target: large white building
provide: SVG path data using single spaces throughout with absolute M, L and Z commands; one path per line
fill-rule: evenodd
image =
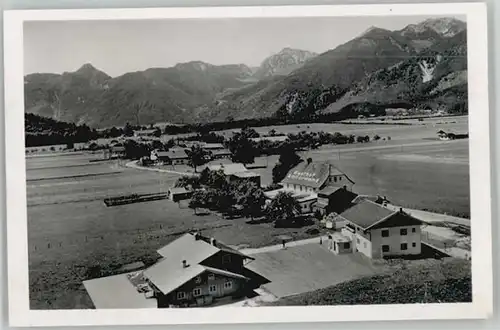
M 303 162 L 291 169 L 281 183 L 285 189 L 294 190 L 301 192 L 308 192 L 315 193 L 328 186 L 346 186 L 347 190 L 351 190 L 354 183 L 348 176 L 333 165 L 325 162 L 314 162 L 309 159 L 307 162 Z
M 389 256 L 418 255 L 421 253 L 421 228 L 422 222 L 406 213 L 401 209 L 397 211 L 393 211 L 381 205 L 369 200 L 363 200 L 347 210 L 340 215 L 346 222 L 345 226 L 342 230 L 342 234 L 352 238 L 353 246 L 353 250 L 360 252 L 371 258 L 381 258 Z

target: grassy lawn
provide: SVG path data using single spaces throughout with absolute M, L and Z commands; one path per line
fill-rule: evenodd
M 369 276 L 322 289 L 280 299 L 267 305 L 276 306 L 289 306 L 294 305 L 298 306 L 311 305 L 348 305 L 371 304 L 383 304 L 396 303 L 400 304 L 413 303 L 439 303 L 472 302 L 471 267 L 470 262 L 456 259 L 441 260 L 437 260 L 421 265 L 416 265 L 401 269 L 392 274 Z

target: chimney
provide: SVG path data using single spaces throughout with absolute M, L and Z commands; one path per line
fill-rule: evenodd
M 347 186 L 345 185 L 343 185 L 343 189 L 346 191 L 347 190 Z
M 183 268 L 185 268 L 189 267 L 189 265 L 186 260 L 182 260 L 182 264 Z
M 399 211 L 401 213 L 403 213 L 403 208 L 400 208 Z
M 213 238 L 210 239 L 210 244 L 214 246 L 218 246 L 216 245 L 217 243 L 217 241 Z
M 383 196 L 383 199 L 386 203 L 387 201 L 387 200 L 386 196 Z
M 199 232 L 195 232 L 194 234 L 195 240 L 200 240 L 201 238 L 201 234 Z

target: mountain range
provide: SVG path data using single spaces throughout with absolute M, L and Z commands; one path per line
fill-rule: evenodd
M 453 18 L 427 19 L 419 24 L 409 25 L 401 30 L 393 31 L 372 27 L 357 37 L 333 49 L 320 54 L 298 49 L 286 48 L 262 61 L 257 69 L 243 64 L 213 65 L 199 61 L 178 64 L 169 68 L 151 68 L 144 71 L 132 72 L 113 78 L 87 63 L 76 71 L 60 74 L 38 73 L 25 76 L 25 111 L 60 120 L 97 127 L 123 125 L 127 122 L 143 125 L 158 122 L 186 123 L 260 118 L 278 115 L 289 116 L 308 116 L 316 114 L 349 111 L 357 113 L 396 107 L 412 108 L 417 107 L 454 112 L 467 110 L 467 56 L 466 23 Z

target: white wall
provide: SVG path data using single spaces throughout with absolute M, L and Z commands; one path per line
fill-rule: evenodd
M 384 256 L 411 255 L 416 255 L 421 253 L 421 230 L 420 226 L 408 226 L 404 227 L 398 227 L 386 228 L 389 232 L 389 237 L 382 237 L 382 229 L 376 229 L 371 231 L 372 249 L 371 253 L 373 258 L 380 258 Z M 382 245 L 389 245 L 389 252 L 382 252 Z M 407 235 L 400 235 L 400 229 L 407 229 Z M 407 243 L 407 250 L 401 250 L 401 244 Z M 413 228 L 416 232 L 411 232 Z M 412 246 L 414 242 L 416 246 Z

